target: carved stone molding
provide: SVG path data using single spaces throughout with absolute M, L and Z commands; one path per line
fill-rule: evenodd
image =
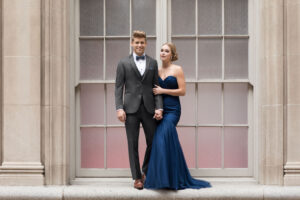
M 260 47 L 261 51 L 259 67 L 258 68 L 260 88 L 260 114 L 261 112 L 260 133 L 261 136 L 260 141 L 261 152 L 260 167 L 260 183 L 273 185 L 283 185 L 283 142 L 284 120 L 284 80 L 283 76 L 284 72 L 284 59 L 283 55 L 284 49 L 284 31 L 283 33 L 284 19 L 283 6 L 284 0 L 279 0 L 275 1 L 271 0 L 264 0 L 262 1 L 257 1 L 261 4 Z
M 69 172 L 69 36 L 69 0 L 44 0 L 42 3 L 42 136 L 43 150 L 42 155 L 45 166 L 45 183 L 48 185 L 60 185 L 67 184 L 69 180 L 68 176 Z
M 299 45 L 300 41 L 300 14 L 300 0 L 286 0 L 284 5 L 285 17 L 285 55 L 286 77 L 286 118 L 285 141 L 285 151 L 284 180 L 284 185 L 300 185 L 300 148 L 299 150 L 300 142 L 300 127 L 299 123 L 300 119 L 300 78 L 299 80 L 300 72 L 300 49 Z
M 41 16 L 41 0 L 25 0 L 21 1 L 15 0 L 1 0 L 2 28 L 2 61 L 1 59 L 2 67 L 2 118 L 1 151 L 2 156 L 0 170 L 0 185 L 44 185 L 44 167 L 41 161 L 41 92 L 40 84 L 41 80 Z

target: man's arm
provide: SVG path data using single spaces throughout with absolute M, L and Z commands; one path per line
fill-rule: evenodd
M 118 66 L 117 67 L 116 77 L 115 90 L 115 103 L 117 112 L 117 116 L 118 118 L 121 122 L 125 122 L 126 118 L 126 114 L 124 110 L 123 109 L 123 90 L 125 82 L 125 78 L 124 67 L 122 63 L 123 62 L 119 62 Z
M 160 95 L 156 95 L 154 96 L 155 100 L 155 111 L 154 118 L 157 120 L 161 120 L 163 117 L 163 103 L 162 96 Z M 155 85 L 159 85 L 158 78 L 158 67 L 157 62 L 158 61 L 154 60 L 154 67 L 155 71 L 153 79 L 153 88 Z
M 162 96 L 160 95 L 155 95 L 155 110 L 163 110 L 163 103 Z M 158 78 L 158 67 L 156 59 L 154 62 L 154 67 L 155 71 L 153 79 L 153 87 L 154 89 L 155 85 L 159 85 Z
M 124 67 L 122 63 L 123 62 L 119 62 L 118 66 L 117 67 L 115 85 L 115 100 L 116 110 L 123 109 L 123 90 L 125 82 L 125 78 Z

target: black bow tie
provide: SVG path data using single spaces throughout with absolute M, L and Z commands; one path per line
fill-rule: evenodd
M 141 59 L 142 60 L 146 59 L 145 58 L 145 56 L 143 55 L 141 56 L 136 56 L 136 59 L 137 61 Z

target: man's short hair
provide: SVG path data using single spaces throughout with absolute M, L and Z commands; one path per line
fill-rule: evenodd
M 145 38 L 146 41 L 146 33 L 143 31 L 138 30 L 134 30 L 132 34 L 132 40 L 133 42 L 134 38 Z

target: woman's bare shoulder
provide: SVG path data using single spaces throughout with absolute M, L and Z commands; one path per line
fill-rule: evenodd
M 181 66 L 179 65 L 177 65 L 173 64 L 173 70 L 174 70 L 176 74 L 180 74 L 183 73 L 183 70 Z

